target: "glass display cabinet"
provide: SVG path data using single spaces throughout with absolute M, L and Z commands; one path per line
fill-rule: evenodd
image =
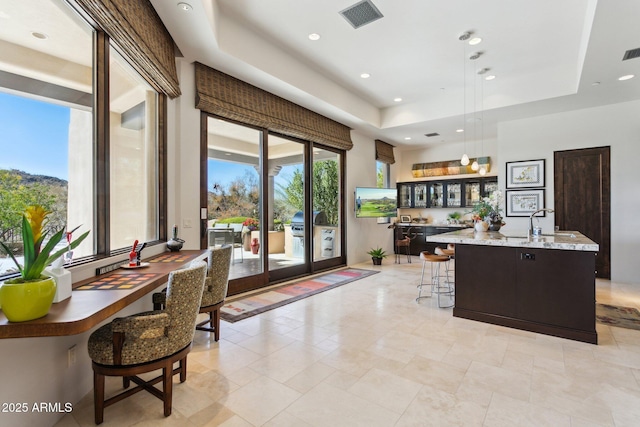
M 414 208 L 427 208 L 427 184 L 421 183 L 417 183 L 414 187 Z

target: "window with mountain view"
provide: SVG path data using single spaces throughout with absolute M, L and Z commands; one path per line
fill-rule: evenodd
M 40 204 L 50 211 L 48 229 L 54 231 L 66 226 L 70 229 L 80 225 L 78 232 L 91 230 L 93 226 L 93 76 L 92 29 L 63 2 L 50 0 L 35 0 L 27 2 L 13 2 L 10 16 L 0 16 L 0 127 L 2 134 L 0 141 L 0 239 L 13 249 L 19 260 L 22 248 L 21 219 L 26 206 Z M 88 237 L 74 252 L 74 258 L 93 254 L 92 238 Z M 9 258 L 0 258 L 0 275 L 12 272 L 16 267 Z

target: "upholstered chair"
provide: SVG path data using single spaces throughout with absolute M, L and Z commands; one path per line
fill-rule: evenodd
M 190 350 L 205 281 L 207 265 L 204 261 L 194 261 L 187 268 L 170 272 L 164 309 L 136 314 L 128 317 L 118 318 L 94 331 L 89 338 L 88 349 L 94 374 L 94 395 L 95 421 L 97 425 L 103 422 L 104 408 L 142 390 L 146 390 L 164 402 L 164 416 L 170 416 L 172 406 L 172 376 L 180 373 L 180 382 L 186 381 L 186 368 L 187 355 Z M 136 387 L 105 400 L 105 376 L 123 376 L 123 388 L 128 389 L 131 380 L 136 383 Z M 137 375 L 161 369 L 163 374 L 149 381 L 141 380 Z M 162 392 L 152 385 L 162 381 Z M 179 362 L 179 368 L 173 369 L 174 362 Z
M 214 333 L 214 340 L 219 342 L 220 334 L 220 310 L 224 304 L 227 293 L 229 276 L 233 247 L 232 245 L 225 245 L 209 249 L 208 256 L 208 267 L 200 310 L 199 312 L 208 314 L 208 319 L 200 322 L 196 325 L 196 329 Z M 161 309 L 165 303 L 166 296 L 164 291 L 153 295 L 154 309 Z

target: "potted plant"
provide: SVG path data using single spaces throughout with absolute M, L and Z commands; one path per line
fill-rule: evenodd
M 499 191 L 494 191 L 489 197 L 485 197 L 475 204 L 471 212 L 473 220 L 476 224 L 475 227 L 476 231 L 487 231 L 488 228 L 491 231 L 498 231 L 502 225 L 504 225 L 500 206 L 502 202 L 502 193 Z
M 89 232 L 84 233 L 77 239 L 64 248 L 50 255 L 55 246 L 67 235 L 64 229 L 58 231 L 42 246 L 48 233 L 45 229 L 47 222 L 47 215 L 51 213 L 38 204 L 27 208 L 23 215 L 22 224 L 22 235 L 24 250 L 24 261 L 23 266 L 18 262 L 10 248 L 0 241 L 0 247 L 15 263 L 20 273 L 20 277 L 6 280 L 0 289 L 0 299 L 3 311 L 8 320 L 12 322 L 28 321 L 42 317 L 47 314 L 54 298 L 56 290 L 55 279 L 42 274 L 45 267 L 68 251 L 78 246 L 87 236 Z
M 381 265 L 382 259 L 386 257 L 387 256 L 385 251 L 381 248 L 372 248 L 371 250 L 366 253 L 368 254 L 372 257 L 373 265 Z

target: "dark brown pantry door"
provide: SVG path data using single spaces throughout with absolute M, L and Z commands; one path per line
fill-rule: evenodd
M 554 152 L 554 182 L 555 216 L 556 224 L 562 230 L 574 230 L 580 232 L 599 244 L 600 249 L 596 257 L 596 277 L 611 279 L 610 258 L 610 147 L 592 148 Z

